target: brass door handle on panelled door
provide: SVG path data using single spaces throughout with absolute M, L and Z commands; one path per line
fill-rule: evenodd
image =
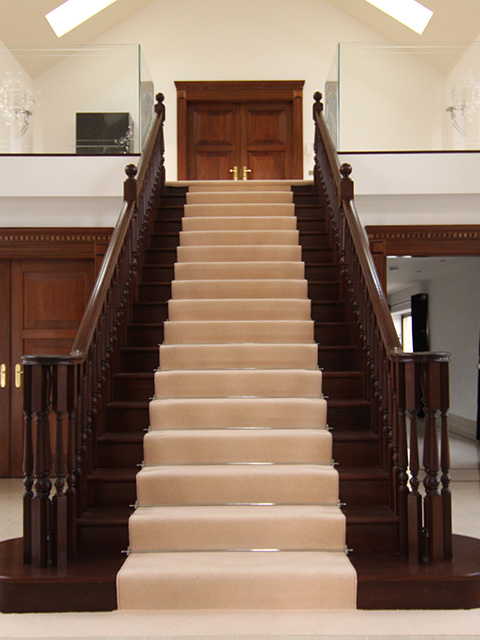
M 16 364 L 15 367 L 15 387 L 17 388 L 21 388 L 22 384 L 22 380 L 23 370 L 20 364 Z
M 238 180 L 238 166 L 234 166 L 233 168 L 228 171 L 231 173 L 233 173 L 233 180 L 236 181 Z
M 7 377 L 6 364 L 1 364 L 0 367 L 0 388 L 5 388 L 7 383 Z
M 243 180 L 246 181 L 247 181 L 248 177 L 248 173 L 252 173 L 250 172 L 253 171 L 245 166 L 243 168 Z

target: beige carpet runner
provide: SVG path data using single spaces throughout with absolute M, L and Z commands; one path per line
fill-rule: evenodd
M 150 404 L 150 428 L 144 440 L 144 465 L 137 476 L 137 508 L 130 519 L 130 552 L 118 576 L 118 606 L 122 609 L 284 609 L 355 608 L 356 598 L 356 574 L 345 553 L 345 519 L 338 505 L 338 475 L 332 464 L 331 435 L 326 428 L 326 403 L 322 395 L 322 373 L 317 367 L 317 353 L 290 186 L 280 183 L 227 183 L 191 185 L 187 198 L 164 341 L 160 348 L 160 368 L 155 374 L 155 397 Z

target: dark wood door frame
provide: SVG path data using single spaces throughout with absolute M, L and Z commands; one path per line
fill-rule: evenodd
M 441 256 L 480 256 L 480 225 L 387 225 L 385 226 L 366 226 L 365 228 L 369 241 L 370 248 L 384 292 L 386 291 L 387 279 L 387 256 L 395 256 L 410 255 L 416 257 Z
M 291 102 L 293 107 L 293 138 L 294 142 L 293 163 L 293 178 L 303 178 L 303 132 L 302 101 L 304 81 L 175 81 L 177 92 L 177 128 L 178 180 L 186 179 L 187 173 L 187 107 L 189 103 L 200 102 Z

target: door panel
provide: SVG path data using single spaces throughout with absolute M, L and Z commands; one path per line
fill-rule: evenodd
M 227 179 L 232 175 L 228 172 L 235 164 L 234 156 L 238 148 L 239 142 L 238 111 L 237 105 L 231 104 L 200 103 L 191 105 L 188 113 L 187 124 L 187 138 L 189 142 L 188 165 L 188 174 L 193 179 Z
M 11 270 L 11 355 L 12 369 L 21 362 L 21 356 L 25 354 L 69 354 L 93 285 L 94 265 L 92 260 L 43 259 L 41 260 L 22 260 L 12 261 Z M 14 374 L 12 370 L 10 438 L 10 464 L 9 475 L 17 477 L 22 475 L 23 428 L 23 389 L 15 387 Z
M 291 133 L 289 125 L 291 120 L 291 109 L 288 104 L 280 104 L 270 105 L 261 103 L 257 104 L 245 104 L 246 122 L 247 129 L 246 134 L 246 141 L 247 145 L 260 145 L 264 146 L 273 145 L 280 145 L 285 146 L 290 143 Z
M 244 103 L 212 104 L 192 103 L 189 108 L 187 133 L 188 139 L 187 153 L 188 157 L 188 179 L 202 179 L 206 180 L 229 179 L 233 176 L 230 170 L 235 166 L 239 166 L 239 175 L 241 179 L 243 167 L 250 169 L 249 179 L 284 179 L 292 175 L 293 143 L 292 145 L 293 111 L 291 105 L 287 103 L 248 102 Z
M 286 179 L 288 176 L 288 162 L 286 158 L 286 151 L 276 150 L 257 151 L 253 150 L 248 152 L 246 163 L 251 170 L 249 179 L 255 179 L 259 180 L 270 179 Z

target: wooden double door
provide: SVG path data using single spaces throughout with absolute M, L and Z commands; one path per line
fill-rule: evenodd
M 178 178 L 187 180 L 270 179 L 298 179 L 303 177 L 302 144 L 302 93 L 303 81 L 287 82 L 215 82 L 177 83 L 178 127 Z

